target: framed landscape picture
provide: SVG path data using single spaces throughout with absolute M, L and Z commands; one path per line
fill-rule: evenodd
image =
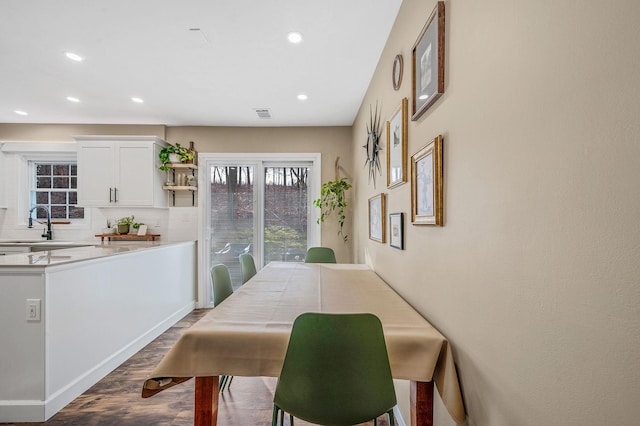
M 391 188 L 404 183 L 407 181 L 407 139 L 408 117 L 408 98 L 403 98 L 401 105 L 396 109 L 390 119 L 386 124 L 387 146 L 387 187 Z
M 398 249 L 403 250 L 404 248 L 404 213 L 390 213 L 389 216 L 389 230 L 390 246 Z
M 373 197 L 369 198 L 368 217 L 369 215 L 369 239 L 383 243 L 385 242 L 385 218 L 386 214 L 385 199 L 385 194 L 381 193 Z
M 444 92 L 445 87 L 444 82 L 445 38 L 445 5 L 443 1 L 438 1 L 426 24 L 412 49 L 412 121 L 417 120 Z
M 438 135 L 435 139 L 411 157 L 411 216 L 412 224 L 417 225 L 443 225 L 443 179 L 442 136 Z

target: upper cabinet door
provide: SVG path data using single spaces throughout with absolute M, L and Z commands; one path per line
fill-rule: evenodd
M 114 143 L 104 142 L 83 144 L 78 145 L 77 157 L 78 173 L 78 204 L 84 206 L 108 206 L 113 204 L 115 196 L 114 170 L 115 164 L 115 147 Z
M 162 190 L 163 172 L 158 169 L 157 158 L 159 150 L 167 143 L 157 137 L 147 136 L 83 136 L 76 138 L 78 145 L 78 204 L 82 206 L 107 207 L 167 207 L 167 199 Z
M 116 151 L 117 161 L 116 171 L 117 205 L 136 206 L 152 206 L 154 203 L 154 177 L 155 171 L 151 169 L 154 164 L 154 153 L 153 146 L 143 143 L 129 143 L 119 145 Z

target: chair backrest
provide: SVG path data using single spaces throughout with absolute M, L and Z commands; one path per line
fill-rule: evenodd
M 213 289 L 214 303 L 215 307 L 233 293 L 232 282 L 228 268 L 222 264 L 212 266 L 211 271 L 211 276 Z
M 275 390 L 274 404 L 291 415 L 312 423 L 327 425 L 352 425 L 368 421 L 391 410 L 397 403 L 382 327 L 379 319 L 374 314 L 338 314 L 304 313 L 295 320 L 280 376 Z
M 240 263 L 242 278 L 242 284 L 245 283 L 257 273 L 255 264 L 254 259 L 252 255 L 248 253 L 243 254 L 239 255 L 239 259 Z
M 326 247 L 312 247 L 307 250 L 305 259 L 305 263 L 336 263 L 336 258 L 333 249 Z

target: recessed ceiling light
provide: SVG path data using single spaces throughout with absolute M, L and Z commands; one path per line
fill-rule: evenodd
M 71 102 L 77 103 L 81 101 L 77 98 L 72 96 L 67 96 L 66 99 Z
M 301 33 L 299 32 L 290 32 L 287 37 L 289 41 L 290 42 L 296 44 L 302 42 L 303 38 Z
M 19 115 L 26 116 L 28 115 L 28 113 L 24 111 L 20 110 L 15 110 L 14 112 Z
M 84 58 L 77 54 L 72 52 L 65 52 L 65 56 L 70 59 L 75 61 L 80 62 L 84 60 Z
M 132 97 L 131 100 L 136 103 L 144 103 L 144 100 L 142 98 L 136 97 Z
M 303 101 L 308 99 L 308 96 L 306 94 L 302 93 L 300 94 L 298 94 L 297 97 L 298 100 Z

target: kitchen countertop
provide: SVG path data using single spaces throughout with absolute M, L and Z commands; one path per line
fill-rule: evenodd
M 101 258 L 171 245 L 180 244 L 193 241 L 178 242 L 146 241 L 137 241 L 133 242 L 122 242 L 103 244 L 92 242 L 67 242 L 73 248 L 67 248 L 51 250 L 45 250 L 23 253 L 10 254 L 0 257 L 0 268 L 22 266 L 34 267 L 69 263 Z M 0 246 L 30 246 L 35 244 L 32 242 L 24 242 L 20 243 L 12 242 L 2 242 L 0 239 Z M 59 247 L 63 242 L 50 241 L 45 243 L 50 243 L 51 246 Z M 84 246 L 77 246 L 81 244 L 88 244 Z M 41 240 L 38 244 L 44 243 Z

